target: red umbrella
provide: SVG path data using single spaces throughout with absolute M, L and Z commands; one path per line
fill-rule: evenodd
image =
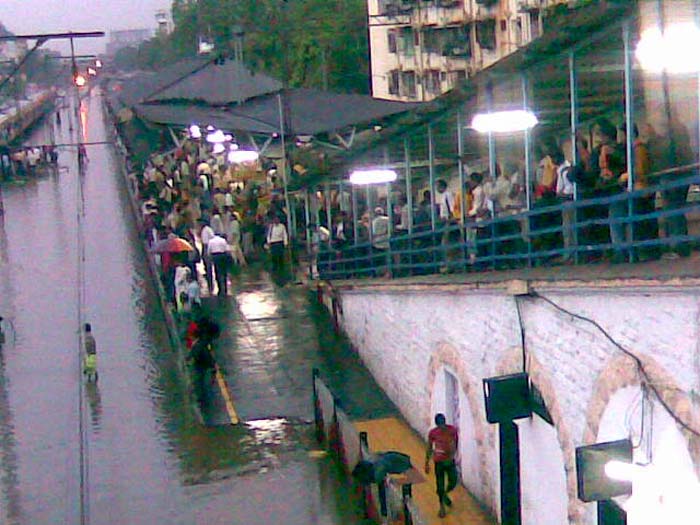
M 179 237 L 173 237 L 159 241 L 152 246 L 152 251 L 156 253 L 163 253 L 167 252 L 172 253 L 187 252 L 194 251 L 194 247 L 187 241 Z

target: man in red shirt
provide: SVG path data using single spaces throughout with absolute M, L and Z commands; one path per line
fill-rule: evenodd
M 430 458 L 434 459 L 437 491 L 440 507 L 438 516 L 442 518 L 446 515 L 446 505 L 450 507 L 453 501 L 446 495 L 455 488 L 458 481 L 458 477 L 455 459 L 458 443 L 458 430 L 453 426 L 447 425 L 445 415 L 440 413 L 435 416 L 435 427 L 428 433 L 428 445 L 426 453 L 425 468 L 426 475 L 430 470 Z M 445 477 L 447 477 L 447 487 L 445 487 Z

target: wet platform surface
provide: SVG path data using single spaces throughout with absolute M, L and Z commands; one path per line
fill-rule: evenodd
M 211 408 L 212 425 L 201 425 L 193 414 L 166 327 L 119 172 L 119 162 L 107 144 L 90 147 L 85 178 L 87 315 L 98 342 L 98 385 L 86 385 L 80 373 L 76 316 L 76 147 L 61 149 L 58 172 L 3 185 L 5 213 L 0 222 L 0 313 L 12 327 L 12 335 L 0 354 L 0 523 L 10 525 L 74 524 L 80 522 L 80 468 L 79 423 L 83 417 L 86 447 L 83 457 L 88 471 L 84 486 L 90 524 L 129 525 L 164 523 L 175 525 L 220 524 L 351 525 L 365 523 L 352 487 L 333 459 L 318 453 L 312 419 L 311 368 L 319 365 L 343 392 L 364 392 L 371 378 L 340 340 L 329 334 L 330 318 L 314 305 L 304 288 L 275 286 L 265 272 L 252 270 L 238 279 L 228 300 L 213 309 L 225 325 L 221 343 L 216 349 L 244 424 L 231 426 L 218 404 Z M 86 123 L 85 137 L 94 142 L 110 139 L 98 93 L 85 99 L 79 113 Z M 55 129 L 56 138 L 66 143 L 76 140 L 76 116 L 64 109 L 62 127 Z M 379 393 L 370 407 L 356 412 L 385 414 L 392 409 Z M 34 145 L 47 142 L 46 130 L 40 128 L 32 138 Z

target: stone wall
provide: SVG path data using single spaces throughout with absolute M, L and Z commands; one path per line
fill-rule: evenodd
M 623 352 L 623 348 L 638 356 L 647 375 L 667 405 L 688 424 L 700 429 L 694 400 L 700 388 L 698 283 L 690 282 L 672 286 L 651 282 L 626 287 L 623 282 L 612 286 L 602 282 L 584 285 L 532 283 L 536 292 L 575 314 L 591 318 L 609 333 L 614 343 L 592 324 L 561 311 L 537 296 L 513 297 L 504 285 L 451 285 L 403 287 L 399 284 L 384 287 L 362 286 L 335 290 L 339 322 L 369 369 L 412 426 L 424 436 L 431 425 L 436 374 L 446 366 L 457 375 L 472 416 L 467 418 L 478 452 L 479 464 L 464 467 L 479 470 L 479 476 L 465 477 L 465 484 L 498 515 L 499 470 L 496 426 L 486 423 L 481 378 L 519 372 L 525 368 L 540 391 L 553 418 L 566 472 L 568 523 L 594 523 L 592 512 L 576 498 L 575 447 L 595 442 L 602 415 L 611 396 L 622 387 L 639 384 L 643 375 L 634 359 Z M 700 461 L 699 439 L 684 431 L 696 472 Z M 519 304 L 525 337 L 525 351 L 523 355 L 516 299 Z

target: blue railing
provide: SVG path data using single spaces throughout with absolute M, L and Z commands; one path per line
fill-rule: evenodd
M 347 279 L 367 277 L 424 275 L 442 272 L 481 271 L 563 264 L 583 264 L 606 258 L 615 262 L 633 262 L 657 258 L 664 252 L 673 251 L 682 255 L 689 253 L 695 242 L 700 241 L 700 235 L 688 234 L 686 214 L 700 210 L 700 193 L 689 193 L 689 188 L 700 184 L 700 175 L 680 176 L 697 170 L 698 164 L 656 173 L 653 179 L 664 181 L 632 192 L 623 191 L 609 196 L 566 201 L 551 205 L 533 207 L 530 211 L 457 224 L 448 224 L 436 230 L 428 230 L 430 225 L 419 225 L 413 235 L 392 236 L 387 250 L 378 249 L 367 240 L 340 247 L 323 244 L 318 257 L 319 274 L 322 279 Z M 657 192 L 662 196 L 658 207 Z

